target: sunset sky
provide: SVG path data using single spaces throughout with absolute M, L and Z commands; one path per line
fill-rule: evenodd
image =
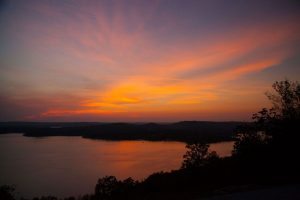
M 270 89 L 274 81 L 283 79 L 300 80 L 300 1 L 226 0 L 160 0 L 135 1 L 127 0 L 109 0 L 97 1 L 61 0 L 53 1 L 9 0 L 0 2 L 0 121 L 20 120 L 25 121 L 157 121 L 204 120 L 224 121 L 239 120 L 250 120 L 253 113 L 264 107 L 268 107 L 269 103 L 264 93 Z

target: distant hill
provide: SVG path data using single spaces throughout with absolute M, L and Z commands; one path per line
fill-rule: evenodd
M 26 136 L 38 137 L 49 136 L 81 136 L 86 138 L 112 140 L 139 140 L 162 141 L 179 141 L 188 142 L 199 141 L 208 142 L 227 141 L 233 139 L 235 129 L 239 126 L 247 124 L 244 122 L 220 122 L 198 121 L 181 121 L 183 122 L 169 123 L 110 123 L 88 122 L 0 122 L 0 133 L 22 133 Z

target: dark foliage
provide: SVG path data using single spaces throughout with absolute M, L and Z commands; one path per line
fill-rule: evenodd
M 15 188 L 14 186 L 4 185 L 0 187 L 0 199 L 3 200 L 15 200 L 14 194 Z
M 209 147 L 209 145 L 208 144 L 200 143 L 195 143 L 191 144 L 187 144 L 186 147 L 187 151 L 185 155 L 183 157 L 184 159 L 182 163 L 182 167 L 180 167 L 184 169 L 187 168 L 195 168 L 199 167 L 204 166 L 209 163 L 210 163 L 219 159 L 219 157 L 215 151 L 211 152 L 208 151 Z
M 130 194 L 134 188 L 138 183 L 131 178 L 128 178 L 123 181 L 120 181 L 115 178 L 117 177 L 111 176 L 106 176 L 100 179 L 99 179 L 96 185 L 94 198 L 97 199 L 105 200 L 112 199 L 131 199 L 131 195 Z
M 273 104 L 273 107 L 269 109 L 265 108 L 253 115 L 254 123 L 246 126 L 240 129 L 240 133 L 238 136 L 234 151 L 234 155 L 246 157 L 251 154 L 257 156 L 267 154 L 280 156 L 281 155 L 285 157 L 292 156 L 296 156 L 299 152 L 298 148 L 296 148 L 300 138 L 300 131 L 299 127 L 300 117 L 300 84 L 297 82 L 293 82 L 286 80 L 284 81 L 276 82 L 272 85 L 276 93 L 267 93 L 267 96 Z

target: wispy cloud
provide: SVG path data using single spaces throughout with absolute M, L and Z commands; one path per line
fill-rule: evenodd
M 268 17 L 264 20 L 247 21 L 243 24 L 228 18 L 228 26 L 223 25 L 209 13 L 199 10 L 195 6 L 181 14 L 175 12 L 176 4 L 166 8 L 165 2 L 155 1 L 151 3 L 143 2 L 135 2 L 130 6 L 123 2 L 92 2 L 85 4 L 79 1 L 68 3 L 52 3 L 38 2 L 34 4 L 20 4 L 17 11 L 23 11 L 13 16 L 7 14 L 7 22 L 14 21 L 14 25 L 9 26 L 12 35 L 8 37 L 22 42 L 18 52 L 14 52 L 17 58 L 6 58 L 3 88 L 11 101 L 27 107 L 31 104 L 44 104 L 27 116 L 43 119 L 48 117 L 79 116 L 87 115 L 117 117 L 135 116 L 144 117 L 167 116 L 172 118 L 173 113 L 186 113 L 182 116 L 196 117 L 200 112 L 204 116 L 231 108 L 233 113 L 245 112 L 228 105 L 224 108 L 223 102 L 236 102 L 233 96 L 224 97 L 224 85 L 236 95 L 241 94 L 235 89 L 236 80 L 244 82 L 245 87 L 249 88 L 249 76 L 256 74 L 280 65 L 292 56 L 298 53 L 296 47 L 299 42 L 300 28 L 298 14 L 293 13 L 276 17 Z M 202 17 L 211 17 L 205 24 Z M 250 104 L 251 109 L 258 106 L 256 100 L 254 105 Z M 9 87 L 12 82 L 19 87 Z M 26 85 L 26 89 L 22 89 L 21 85 Z M 203 3 L 203 8 L 210 7 Z M 250 102 L 243 98 L 243 102 Z

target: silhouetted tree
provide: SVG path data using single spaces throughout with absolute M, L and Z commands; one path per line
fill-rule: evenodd
M 244 155 L 242 156 L 250 155 L 254 156 L 259 154 L 263 155 L 266 151 L 275 153 L 284 154 L 288 153 L 289 154 L 294 153 L 295 149 L 291 149 L 294 143 L 299 141 L 300 105 L 300 84 L 297 82 L 292 82 L 288 80 L 276 82 L 272 85 L 275 93 L 267 92 L 266 95 L 273 105 L 270 109 L 264 108 L 259 112 L 254 114 L 253 117 L 254 122 L 246 127 L 240 128 L 236 143 L 235 142 L 233 155 Z
M 195 143 L 191 144 L 187 144 L 186 147 L 188 149 L 184 156 L 183 155 L 184 160 L 183 160 L 181 168 L 194 168 L 203 166 L 211 161 L 215 160 L 219 158 L 216 152 L 215 151 L 211 152 L 208 151 L 209 147 L 209 145 L 208 144 L 200 143 Z
M 113 176 L 106 176 L 104 177 L 99 179 L 96 185 L 95 190 L 95 197 L 102 200 L 109 199 L 110 196 L 114 193 L 118 186 L 118 180 Z
M 269 112 L 269 114 L 273 117 L 277 117 L 275 116 L 285 119 L 290 119 L 299 118 L 300 110 L 300 84 L 297 82 L 292 82 L 288 80 L 284 80 L 286 81 L 279 81 L 281 82 L 276 81 L 272 86 L 276 93 L 266 93 L 267 97 L 272 101 L 273 105 L 273 106 Z
M 297 82 L 292 82 L 288 80 L 283 80 L 285 81 L 275 82 L 272 86 L 275 92 L 267 92 L 266 95 L 273 105 L 270 109 L 264 108 L 259 112 L 253 115 L 252 117 L 255 121 L 256 127 L 268 135 L 275 136 L 283 132 L 287 133 L 291 133 L 290 128 L 291 126 L 297 127 L 295 123 L 298 123 L 300 118 L 300 84 Z
M 13 186 L 6 185 L 2 185 L 0 188 L 0 199 L 3 200 L 15 200 L 14 194 L 13 194 L 15 190 L 15 187 Z
M 135 181 L 130 177 L 122 181 L 116 179 L 116 177 L 112 176 L 106 176 L 104 177 L 99 179 L 96 185 L 95 190 L 95 198 L 100 200 L 113 199 L 131 199 L 130 194 L 133 189 L 138 183 L 139 182 Z
M 256 156 L 257 153 L 261 153 L 261 151 L 265 148 L 268 143 L 270 138 L 262 132 L 253 131 L 249 131 L 249 129 L 247 132 L 239 133 L 236 138 L 237 138 L 236 142 L 234 144 L 233 156 L 241 156 L 249 158 L 249 156 Z

